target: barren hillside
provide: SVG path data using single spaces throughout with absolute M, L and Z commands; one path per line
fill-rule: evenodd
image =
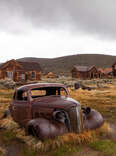
M 67 75 L 67 74 L 69 75 L 73 65 L 79 64 L 80 65 L 87 65 L 91 66 L 92 65 L 97 65 L 95 66 L 104 68 L 107 67 L 111 67 L 114 62 L 116 62 L 116 56 L 105 55 L 95 54 L 82 54 L 78 55 L 73 55 L 61 57 L 50 59 L 49 58 L 45 58 L 27 57 L 18 59 L 18 60 L 23 61 L 28 61 L 39 62 L 42 68 L 44 73 L 51 71 L 56 73 L 57 74 L 62 73 Z

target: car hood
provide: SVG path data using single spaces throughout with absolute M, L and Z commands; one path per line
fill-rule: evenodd
M 35 99 L 34 98 L 33 104 L 44 107 L 48 107 L 51 108 L 49 107 L 54 108 L 52 107 L 56 108 L 65 109 L 67 108 L 79 106 L 80 108 L 80 103 L 77 101 L 71 98 L 62 96 L 46 96 L 44 97 L 39 98 Z

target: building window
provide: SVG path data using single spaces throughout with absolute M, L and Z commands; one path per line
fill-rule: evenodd
M 92 71 L 91 76 L 91 78 L 94 78 L 94 73 Z
M 21 74 L 20 76 L 22 80 L 25 80 L 25 74 Z
M 33 71 L 31 75 L 32 79 L 35 79 L 36 75 L 35 71 L 34 73 Z
M 9 79 L 13 79 L 13 72 L 12 71 L 8 71 L 8 77 Z

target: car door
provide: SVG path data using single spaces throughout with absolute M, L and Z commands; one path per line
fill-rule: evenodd
M 14 101 L 12 105 L 12 108 L 13 114 L 15 121 L 22 125 L 26 125 L 25 124 L 30 118 L 30 104 L 28 96 L 28 91 L 20 90 L 19 89 L 16 93 L 16 99 L 15 97 Z
M 38 117 L 46 118 L 50 118 L 54 109 L 49 107 L 49 102 L 50 98 L 46 96 L 46 88 L 39 88 L 41 89 L 36 88 L 38 89 L 34 88 L 36 89 L 32 90 L 31 89 L 30 96 L 32 99 L 32 118 L 40 118 Z

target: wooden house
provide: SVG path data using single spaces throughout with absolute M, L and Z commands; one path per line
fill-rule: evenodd
M 116 61 L 112 66 L 112 73 L 115 78 L 116 76 Z
M 91 79 L 100 77 L 100 73 L 101 74 L 97 69 L 95 66 L 89 66 L 91 67 L 87 66 L 80 66 L 76 65 L 74 66 L 73 67 L 71 73 L 72 73 L 72 77 L 74 78 L 87 79 Z
M 56 76 L 53 72 L 49 72 L 46 76 L 46 78 L 56 78 Z
M 101 78 L 107 78 L 112 77 L 112 68 L 108 68 L 102 69 L 103 68 L 98 68 L 98 71 L 101 72 Z
M 112 68 L 105 68 L 104 70 L 104 74 L 106 78 L 111 77 L 113 76 L 112 72 Z
M 9 60 L 11 61 L 7 61 L 7 62 L 2 64 L 0 67 L 0 79 L 4 79 L 7 78 L 12 79 L 12 80 L 17 82 L 18 81 L 34 80 L 40 80 L 41 78 L 41 68 L 39 63 L 33 62 L 22 62 L 14 60 Z
M 99 76 L 99 78 L 103 78 L 105 76 L 104 71 L 102 68 L 98 68 Z

